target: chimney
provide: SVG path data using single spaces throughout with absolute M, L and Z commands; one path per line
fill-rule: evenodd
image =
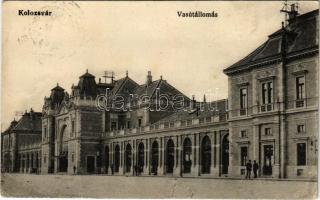
M 289 24 L 290 24 L 294 22 L 295 22 L 296 19 L 299 14 L 297 10 L 298 7 L 297 4 L 291 4 L 290 7 L 290 11 L 288 12 L 289 20 L 288 18 Z
M 193 110 L 194 109 L 196 108 L 196 102 L 195 97 L 196 96 L 192 95 L 192 100 L 191 104 L 193 105 L 191 105 Z
M 152 82 L 152 78 L 151 71 L 148 71 L 147 79 L 146 84 L 148 87 Z

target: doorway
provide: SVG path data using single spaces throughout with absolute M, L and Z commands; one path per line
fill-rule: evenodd
M 95 169 L 95 157 L 93 156 L 87 156 L 87 173 L 94 173 Z
M 138 172 L 139 174 L 143 172 L 144 162 L 144 144 L 141 142 L 138 147 Z
M 264 145 L 264 149 L 263 154 L 264 152 L 263 161 L 263 175 L 272 175 L 273 156 L 273 145 Z
M 229 134 L 227 134 L 227 135 L 223 137 L 222 143 L 222 147 L 221 152 L 222 153 L 221 158 L 222 170 L 222 174 L 228 174 L 229 158 L 229 140 L 228 138 Z
M 151 159 L 151 173 L 155 175 L 157 175 L 158 164 L 159 158 L 159 146 L 157 141 L 154 141 L 152 144 L 151 157 L 152 161 Z
M 183 146 L 183 173 L 190 173 L 191 171 L 192 162 L 191 159 L 192 153 L 192 149 L 191 140 L 188 138 L 187 137 L 184 141 Z
M 132 161 L 132 152 L 131 145 L 129 144 L 126 145 L 125 157 L 126 165 L 125 165 L 126 167 L 125 172 L 129 172 L 131 171 Z
M 167 143 L 166 160 L 166 173 L 173 173 L 174 165 L 174 144 L 172 140 L 173 139 L 169 139 Z
M 204 174 L 210 174 L 211 160 L 211 142 L 209 136 L 205 136 L 202 141 L 201 146 L 201 173 Z

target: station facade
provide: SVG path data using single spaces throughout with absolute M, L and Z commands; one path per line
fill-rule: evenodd
M 35 118 L 41 125 L 28 133 L 36 132 L 36 139 L 31 140 L 29 147 L 34 147 L 31 154 L 23 154 L 28 151 L 19 147 L 20 143 L 14 142 L 10 145 L 10 136 L 16 133 L 15 126 L 34 112 L 26 113 L 18 122 L 14 122 L 2 135 L 2 170 L 13 172 L 38 172 L 44 174 L 51 173 L 84 174 L 96 173 L 114 175 L 133 175 L 137 173 L 152 176 L 174 176 L 243 177 L 246 170 L 246 164 L 249 160 L 258 162 L 259 168 L 259 177 L 278 178 L 317 178 L 318 132 L 319 81 L 318 44 L 318 10 L 301 15 L 291 14 L 287 25 L 270 35 L 268 40 L 243 59 L 223 71 L 228 77 L 228 98 L 212 102 L 197 102 L 192 98 L 190 99 L 162 78 L 153 81 L 151 72 L 148 72 L 145 84 L 138 84 L 127 75 L 123 79 L 114 80 L 112 75 L 110 82 L 96 82 L 95 77 L 87 71 L 80 77 L 77 85 L 73 85 L 69 94 L 59 85 L 52 89 L 49 97 L 45 97 L 41 118 Z M 19 160 L 13 162 L 7 160 Z

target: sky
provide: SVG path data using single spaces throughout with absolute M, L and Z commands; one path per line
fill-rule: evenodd
M 3 131 L 15 117 L 17 120 L 23 111 L 31 109 L 41 112 L 45 96 L 50 96 L 50 90 L 58 84 L 70 93 L 72 84 L 77 84 L 80 76 L 85 73 L 86 69 L 98 79 L 103 76 L 104 71 L 114 71 L 116 79 L 124 77 L 127 70 L 130 77 L 138 83 L 143 84 L 146 80 L 147 71 L 152 71 L 153 80 L 159 79 L 161 75 L 172 85 L 188 96 L 195 95 L 196 99 L 201 100 L 206 93 L 208 101 L 227 98 L 228 91 L 227 76 L 223 73 L 224 69 L 241 59 L 267 40 L 268 36 L 281 27 L 285 15 L 279 11 L 283 6 L 282 1 L 257 2 L 251 1 L 233 2 L 223 1 L 197 2 L 193 1 L 185 2 L 88 2 L 81 1 L 75 2 L 39 2 L 5 1 L 3 5 L 3 31 L 1 85 L 2 92 L 1 105 L 1 127 Z M 188 12 L 193 11 L 212 12 L 219 13 L 217 18 L 178 18 L 178 11 Z M 19 16 L 17 11 L 22 10 L 48 10 L 52 12 L 52 16 Z M 318 2 L 300 2 L 299 13 L 304 13 L 318 8 Z

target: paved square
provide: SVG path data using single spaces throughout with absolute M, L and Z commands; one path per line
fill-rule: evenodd
M 113 176 L 91 175 L 74 176 L 70 175 L 41 175 L 19 174 L 3 174 L 1 182 L 1 193 L 3 196 L 26 197 L 81 197 L 104 198 L 284 198 L 288 199 L 299 198 L 316 198 L 317 190 L 317 183 L 305 181 L 285 181 L 263 180 L 244 180 L 222 179 L 188 178 L 152 177 L 135 177 Z

